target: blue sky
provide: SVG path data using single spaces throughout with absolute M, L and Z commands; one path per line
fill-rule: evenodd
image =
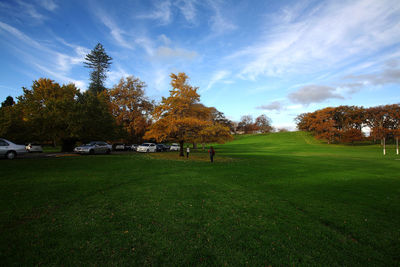
M 400 102 L 400 4 L 399 0 L 281 1 L 164 0 L 122 1 L 0 0 L 0 102 L 10 95 L 14 97 L 22 94 L 22 87 L 31 87 L 32 81 L 42 77 L 50 78 L 60 83 L 74 82 L 83 92 L 88 86 L 89 71 L 83 65 L 84 56 L 100 41 L 113 59 L 106 86 L 111 87 L 122 78 L 132 74 L 147 83 L 146 95 L 157 101 L 169 94 L 169 73 L 185 72 L 189 75 L 191 85 L 198 86 L 202 103 L 208 106 L 214 106 L 229 118 L 237 121 L 244 115 L 256 116 L 265 114 L 271 118 L 274 126 L 294 129 L 294 116 L 328 106 L 348 105 L 373 106 Z

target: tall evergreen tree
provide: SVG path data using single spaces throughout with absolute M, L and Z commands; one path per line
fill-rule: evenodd
M 84 64 L 86 65 L 84 66 L 93 70 L 90 74 L 90 79 L 91 81 L 89 87 L 89 91 L 95 94 L 99 93 L 107 89 L 104 86 L 104 82 L 107 77 L 106 73 L 111 64 L 112 58 L 106 54 L 102 44 L 98 43 L 94 49 L 90 53 L 86 55 Z

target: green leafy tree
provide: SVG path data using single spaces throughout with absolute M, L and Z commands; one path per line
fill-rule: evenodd
M 85 143 L 89 141 L 102 140 L 110 140 L 116 137 L 117 128 L 114 117 L 112 115 L 110 105 L 107 94 L 101 93 L 96 95 L 86 92 L 82 94 L 78 94 L 76 107 L 71 117 L 71 121 L 73 121 L 73 136 Z
M 106 74 L 111 64 L 112 58 L 106 54 L 102 44 L 98 43 L 94 49 L 90 53 L 86 55 L 84 65 L 85 63 L 85 67 L 92 69 L 90 76 L 91 81 L 89 87 L 89 91 L 95 94 L 103 92 L 106 88 L 104 86 L 104 82 L 108 76 Z

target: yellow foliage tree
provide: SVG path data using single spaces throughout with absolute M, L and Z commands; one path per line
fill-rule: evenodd
M 185 73 L 180 73 L 177 75 L 172 73 L 170 76 L 172 80 L 171 83 L 172 88 L 170 91 L 170 96 L 167 98 L 163 97 L 161 103 L 154 109 L 153 118 L 155 121 L 151 126 L 149 131 L 144 136 L 145 139 L 156 139 L 158 142 L 166 140 L 171 140 L 179 142 L 180 146 L 180 156 L 183 156 L 183 147 L 185 142 L 193 140 L 204 127 L 209 125 L 209 121 L 206 119 L 209 115 L 209 109 L 199 103 L 200 97 L 197 92 L 198 88 L 192 86 L 187 83 L 188 77 Z

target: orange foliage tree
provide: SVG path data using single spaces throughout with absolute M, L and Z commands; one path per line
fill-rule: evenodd
M 145 96 L 145 90 L 146 84 L 139 79 L 132 76 L 130 76 L 125 79 L 121 79 L 119 83 L 113 87 L 113 89 L 108 92 L 109 98 L 110 96 L 111 111 L 116 120 L 117 125 L 121 127 L 127 136 L 128 142 L 140 142 L 143 136 L 151 123 L 151 114 L 154 108 L 154 103 Z
M 203 128 L 209 125 L 207 118 L 209 115 L 210 110 L 199 103 L 200 97 L 197 91 L 199 89 L 188 84 L 188 76 L 184 73 L 180 73 L 177 75 L 172 73 L 170 76 L 172 80 L 171 83 L 172 88 L 170 91 L 170 96 L 166 98 L 163 97 L 160 105 L 156 106 L 153 113 L 154 122 L 144 136 L 145 139 L 156 139 L 158 142 L 166 140 L 171 140 L 179 142 L 180 146 L 180 156 L 183 156 L 183 147 L 185 142 L 192 141 Z

